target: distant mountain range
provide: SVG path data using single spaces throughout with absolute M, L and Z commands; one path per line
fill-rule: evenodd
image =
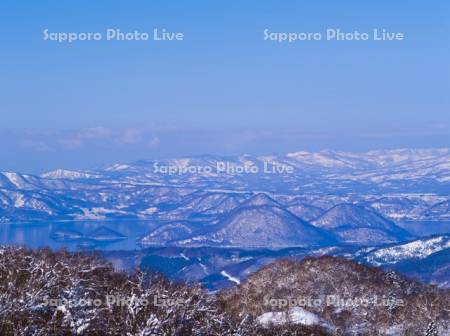
M 290 207 L 289 211 L 298 214 L 305 214 L 305 220 L 311 220 L 322 211 L 336 204 L 352 202 L 364 202 L 387 218 L 438 219 L 450 219 L 449 211 L 450 149 L 409 150 L 404 149 L 356 153 L 325 151 L 315 153 L 299 152 L 282 155 L 253 156 L 245 155 L 233 157 L 205 156 L 158 161 L 140 161 L 128 164 L 117 164 L 93 171 L 78 171 L 58 169 L 38 176 L 13 172 L 0 172 L 0 217 L 3 221 L 61 219 L 149 218 L 156 216 L 167 219 L 195 216 L 208 216 L 229 211 L 248 198 L 248 193 L 261 191 L 272 194 L 276 200 L 285 195 L 283 203 Z
M 139 237 L 140 251 L 102 252 L 119 267 L 147 266 L 184 281 L 200 281 L 212 290 L 245 280 L 248 275 L 274 260 L 287 257 L 301 259 L 308 255 L 329 255 L 344 256 L 365 264 L 397 270 L 427 282 L 449 287 L 450 264 L 448 235 L 417 237 L 404 230 L 404 223 L 414 222 L 439 223 L 450 221 L 450 149 L 408 150 L 404 149 L 355 153 L 324 151 L 315 153 L 299 152 L 283 155 L 218 157 L 212 155 L 155 161 L 142 161 L 126 164 L 115 164 L 98 170 L 55 170 L 38 176 L 13 172 L 0 172 L 0 222 L 104 221 L 100 229 L 83 233 L 63 229 L 52 232 L 52 240 L 61 242 L 72 241 L 88 249 L 124 239 L 124 235 L 108 228 L 107 221 L 124 221 L 132 225 L 135 220 L 147 220 L 152 222 L 148 232 Z
M 400 228 L 393 222 L 387 219 L 373 211 L 353 204 L 339 204 L 334 206 L 312 222 L 317 227 L 332 230 L 346 243 L 361 244 L 365 245 L 374 244 L 382 244 L 396 242 L 412 237 L 406 231 Z
M 291 213 L 280 204 L 266 195 L 261 193 L 256 195 L 234 209 L 216 225 L 211 225 L 202 229 L 193 232 L 189 236 L 174 242 L 176 245 L 201 246 L 219 246 L 226 247 L 230 246 L 265 247 L 309 246 L 329 244 L 336 241 L 333 234 L 314 226 Z
M 77 220 L 151 220 L 161 224 L 141 239 L 143 246 L 180 246 L 279 247 L 328 246 L 336 243 L 359 246 L 390 244 L 409 240 L 413 237 L 397 225 L 399 221 L 450 221 L 450 149 L 427 149 L 419 150 L 401 149 L 355 153 L 328 151 L 291 153 L 283 155 L 219 157 L 209 155 L 157 161 L 140 161 L 128 164 L 116 164 L 102 169 L 73 171 L 60 169 L 37 176 L 12 172 L 0 172 L 0 221 L 4 223 L 30 221 Z

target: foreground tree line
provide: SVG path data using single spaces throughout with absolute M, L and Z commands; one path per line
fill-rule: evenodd
M 0 335 L 125 335 L 134 336 L 167 335 L 316 335 L 448 335 L 450 328 L 450 292 L 428 286 L 406 279 L 395 273 L 386 273 L 380 270 L 359 265 L 344 259 L 330 257 L 308 258 L 300 262 L 286 260 L 273 263 L 256 272 L 243 284 L 215 294 L 208 293 L 200 286 L 173 283 L 163 276 L 137 270 L 132 274 L 115 271 L 111 265 L 102 259 L 89 254 L 62 251 L 54 252 L 48 249 L 33 250 L 22 248 L 0 248 Z M 345 298 L 364 297 L 384 298 L 381 304 L 349 302 Z M 325 300 L 331 294 L 343 299 L 331 305 Z M 290 320 L 289 311 L 297 304 L 296 310 L 298 321 Z M 314 305 L 307 305 L 301 298 L 314 298 Z M 310 316 L 320 318 L 320 323 Z

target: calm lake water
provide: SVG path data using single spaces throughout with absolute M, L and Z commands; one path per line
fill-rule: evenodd
M 30 223 L 0 224 L 0 245 L 22 245 L 34 248 L 43 247 L 50 247 L 54 249 L 58 249 L 64 247 L 70 250 L 95 249 L 110 250 L 132 250 L 141 248 L 138 243 L 138 239 L 147 234 L 160 224 L 148 221 L 134 221 L 100 222 L 85 221 L 83 222 L 64 222 Z M 117 240 L 115 234 L 119 237 Z M 107 232 L 105 235 L 105 227 Z
M 69 250 L 90 250 L 94 249 L 109 250 L 133 250 L 140 249 L 139 239 L 161 224 L 153 221 L 127 221 L 109 222 L 85 221 L 83 222 L 62 222 L 32 223 L 0 224 L 0 245 L 24 245 L 32 248 L 45 247 L 50 247 L 54 249 L 59 249 L 63 247 Z M 435 234 L 441 234 L 450 233 L 450 221 L 443 222 L 423 221 L 409 221 L 407 222 L 397 223 L 402 227 L 411 233 L 420 237 Z
M 450 233 L 450 221 L 406 221 L 398 223 L 397 224 L 412 234 L 421 237 L 436 234 L 445 234 Z

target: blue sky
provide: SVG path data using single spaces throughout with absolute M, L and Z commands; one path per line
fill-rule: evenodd
M 151 158 L 201 154 L 263 153 L 329 149 L 360 151 L 375 148 L 418 147 L 450 147 L 450 3 L 446 1 L 371 2 L 353 1 L 170 1 L 7 1 L 0 3 L 1 75 L 0 169 L 38 172 L 56 167 L 91 168 L 114 162 Z M 53 32 L 102 32 L 108 28 L 150 32 L 155 28 L 184 33 L 185 39 L 180 42 L 133 41 L 91 41 L 68 43 L 43 41 L 43 32 L 46 28 Z M 322 32 L 329 28 L 338 28 L 344 31 L 370 32 L 375 28 L 405 33 L 405 41 L 305 41 L 288 44 L 262 40 L 264 28 L 276 32 Z

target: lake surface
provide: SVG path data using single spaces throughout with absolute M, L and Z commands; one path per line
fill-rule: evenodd
M 65 248 L 72 251 L 81 250 L 122 250 L 126 251 L 140 249 L 139 239 L 162 224 L 154 221 L 81 221 L 79 222 L 55 222 L 33 223 L 0 224 L 0 245 L 20 245 L 33 248 L 44 247 L 49 247 L 53 249 Z M 411 233 L 419 237 L 435 234 L 441 234 L 450 233 L 450 221 L 441 222 L 431 221 L 408 221 L 397 224 Z
M 427 236 L 435 234 L 445 234 L 450 233 L 450 221 L 406 221 L 397 223 L 398 225 L 412 234 L 416 236 L 421 237 Z
M 59 222 L 25 223 L 0 224 L 0 245 L 20 245 L 33 248 L 44 247 L 50 247 L 53 249 L 59 249 L 63 247 L 71 251 L 87 249 L 116 250 L 129 250 L 140 249 L 139 238 L 147 234 L 160 224 L 150 221 L 119 221 L 115 222 L 97 221 L 85 221 L 81 222 Z M 108 238 L 105 233 L 105 227 L 110 235 Z M 101 236 L 98 230 L 103 230 Z M 114 234 L 117 234 L 117 240 Z

